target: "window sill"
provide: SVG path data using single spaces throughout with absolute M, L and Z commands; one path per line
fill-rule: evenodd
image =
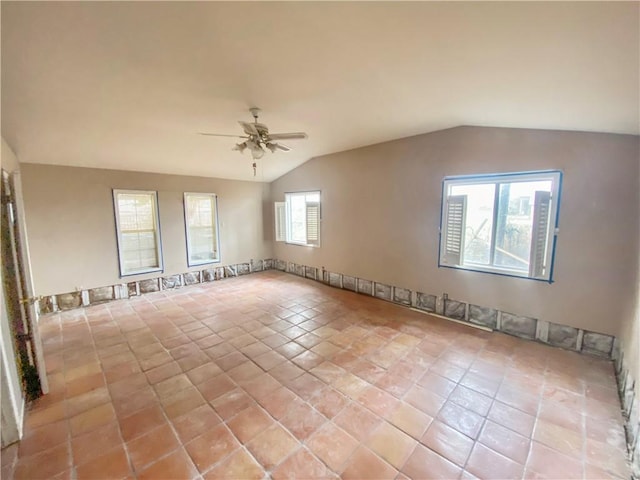
M 303 243 L 299 243 L 286 241 L 284 243 L 287 245 L 298 246 L 314 248 L 318 248 L 321 246 L 319 245 L 312 245 Z
M 519 274 L 515 271 L 496 268 L 480 268 L 472 266 L 468 266 L 450 265 L 439 263 L 438 267 L 480 273 L 523 279 L 553 284 L 553 278 L 538 278 L 532 277 L 526 274 Z
M 220 259 L 216 259 L 214 260 L 209 260 L 201 262 L 195 262 L 189 263 L 188 261 L 187 265 L 189 268 L 193 267 L 197 267 L 205 265 L 216 264 L 220 263 L 221 261 Z
M 163 268 L 161 267 L 162 268 L 157 268 L 132 272 L 122 273 L 120 274 L 120 278 L 130 277 L 139 275 L 143 275 L 151 273 L 164 272 Z

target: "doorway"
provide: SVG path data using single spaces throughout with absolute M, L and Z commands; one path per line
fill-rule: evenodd
M 28 400 L 33 400 L 42 394 L 48 392 L 48 387 L 41 341 L 38 329 L 36 302 L 34 295 L 26 235 L 26 225 L 24 219 L 20 177 L 18 172 L 10 174 L 2 170 L 0 222 L 1 238 L 0 252 L 2 259 L 2 283 L 3 313 L 7 318 L 9 339 L 4 339 L 5 344 L 11 342 L 13 349 L 13 358 L 7 358 L 8 362 L 15 361 L 22 394 Z

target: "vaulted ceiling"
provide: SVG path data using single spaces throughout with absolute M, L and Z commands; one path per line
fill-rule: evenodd
M 352 2 L 1 2 L 2 52 L 2 134 L 22 162 L 83 166 L 264 181 L 271 181 L 315 156 L 460 125 L 477 125 L 639 134 L 639 3 L 585 2 Z M 237 120 L 251 121 L 248 107 L 261 107 L 261 119 L 273 132 L 307 131 L 309 139 L 286 142 L 294 151 L 267 153 L 258 163 L 257 177 L 253 177 L 250 154 L 231 151 L 236 139 L 199 136 L 200 131 L 241 134 Z

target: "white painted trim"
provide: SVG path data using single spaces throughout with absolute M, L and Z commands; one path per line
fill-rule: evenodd
M 8 372 L 12 371 L 8 367 L 10 359 L 7 356 L 7 348 L 4 348 L 6 341 L 11 341 L 11 339 L 5 339 L 0 330 L 0 337 L 3 347 L 0 351 L 2 368 L 0 372 L 2 385 L 2 390 L 7 389 L 7 395 L 2 395 L 1 401 L 2 421 L 0 426 L 2 431 L 2 447 L 3 447 L 22 439 L 25 401 L 21 391 L 16 392 L 11 381 L 8 376 Z
M 409 308 L 410 310 L 429 315 L 442 319 L 450 321 L 458 324 L 470 327 L 489 332 L 493 332 L 495 330 L 483 326 L 455 319 L 434 313 L 419 309 L 414 307 L 410 307 L 397 303 L 396 305 L 406 308 Z

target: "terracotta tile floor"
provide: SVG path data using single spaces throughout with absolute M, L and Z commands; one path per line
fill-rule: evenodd
M 628 478 L 622 423 L 611 362 L 452 323 L 394 305 L 271 270 L 249 276 L 158 293 L 41 318 L 51 392 L 28 409 L 23 442 L 2 451 L 2 478 L 152 479 L 337 478 Z

